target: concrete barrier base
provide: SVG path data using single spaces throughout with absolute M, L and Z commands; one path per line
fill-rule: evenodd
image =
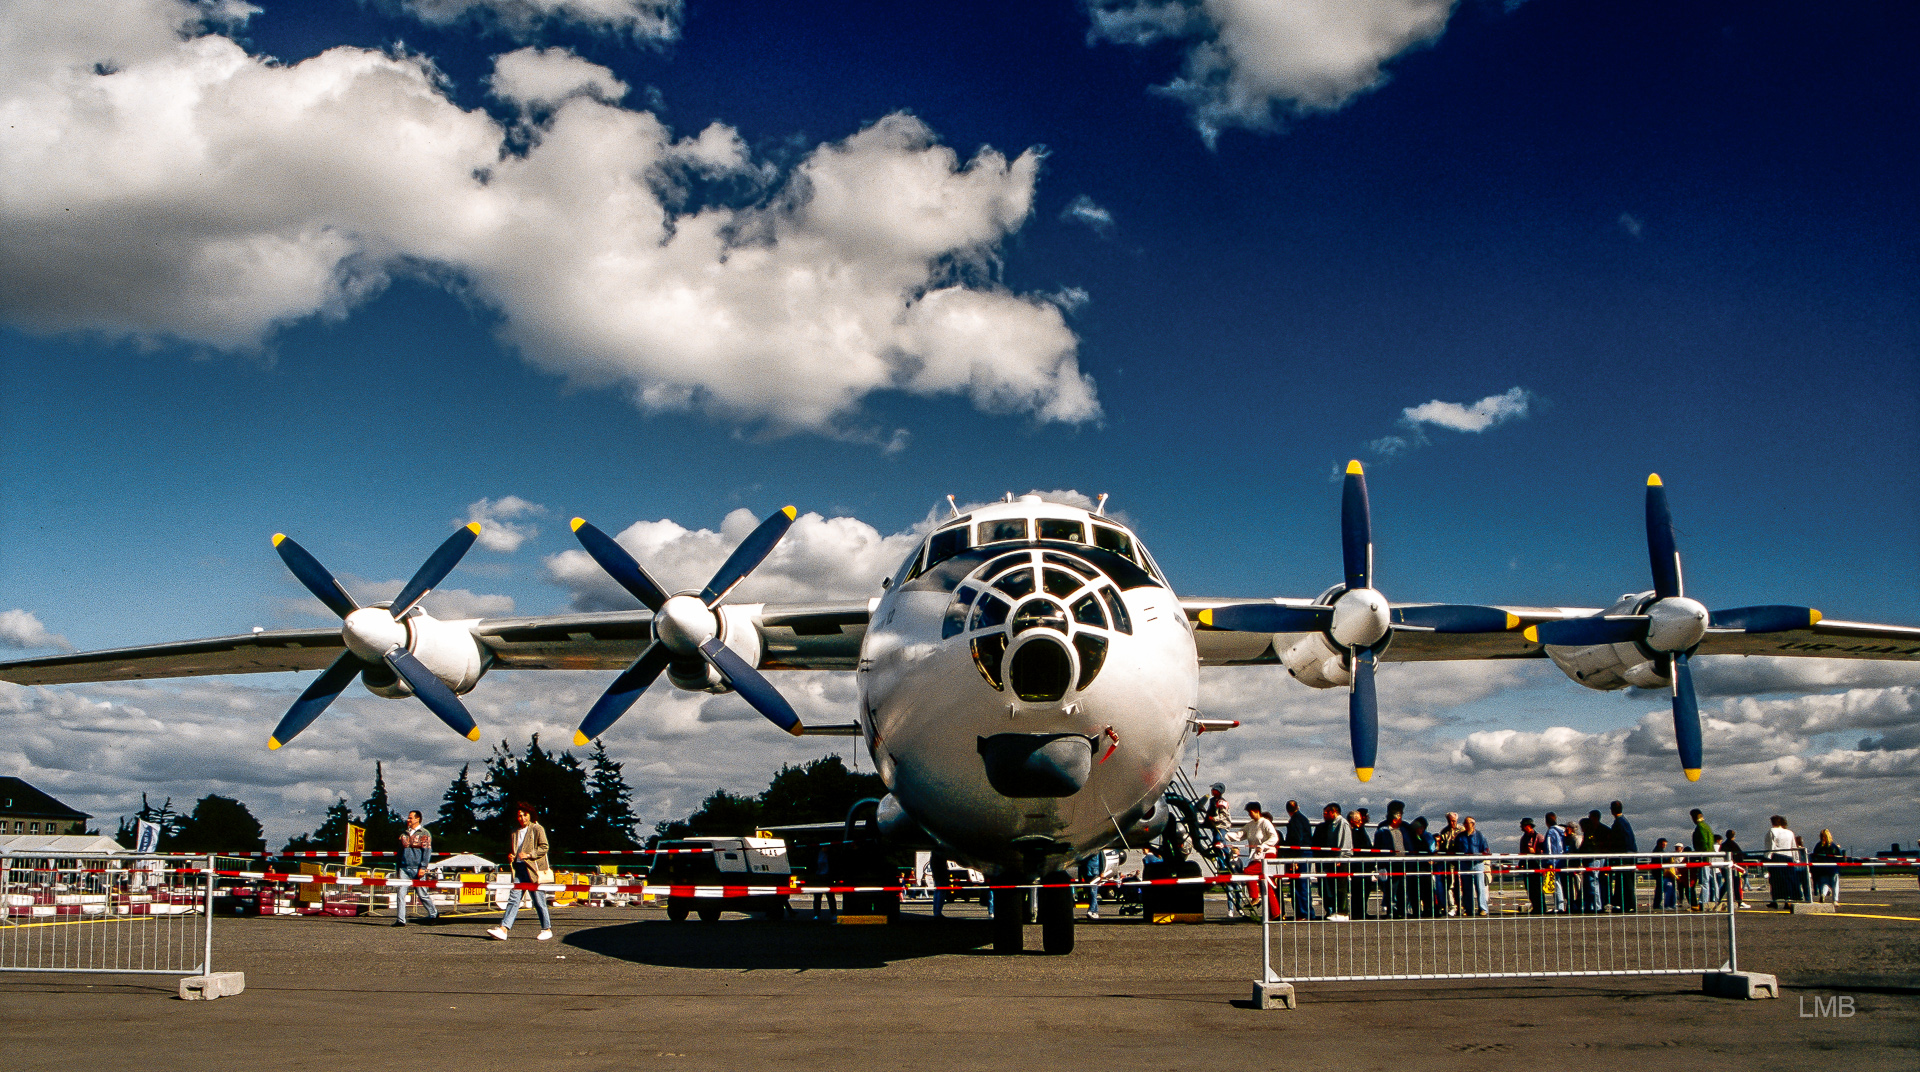
M 1818 914 L 1831 914 L 1835 912 L 1835 904 L 1827 902 L 1789 902 L 1789 911 L 1793 914 L 1813 913 Z
M 181 1000 L 214 1000 L 221 997 L 238 995 L 245 990 L 245 977 L 243 972 L 218 972 L 181 979 L 178 993 Z
M 1255 982 L 1251 1002 L 1255 1008 L 1265 1010 L 1281 1008 L 1290 1010 L 1296 1008 L 1296 997 L 1293 985 L 1288 983 Z
M 1703 975 L 1703 990 L 1707 995 L 1746 1000 L 1774 998 L 1779 998 L 1779 989 L 1776 977 L 1770 974 L 1751 972 L 1716 972 Z

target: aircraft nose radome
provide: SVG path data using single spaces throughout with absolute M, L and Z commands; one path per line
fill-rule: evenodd
M 1089 735 L 1066 733 L 1000 733 L 978 739 L 977 749 L 982 758 L 990 784 L 1003 796 L 1018 798 L 1059 797 L 1071 796 L 1085 786 L 1092 769 L 1094 741 Z

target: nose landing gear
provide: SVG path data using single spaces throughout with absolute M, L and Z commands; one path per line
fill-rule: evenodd
M 1042 951 L 1049 955 L 1064 955 L 1073 952 L 1075 941 L 1074 903 L 1067 873 L 1055 871 L 1044 877 L 1041 889 L 1031 891 L 1027 888 L 997 889 L 993 891 L 993 952 L 1002 955 L 1018 954 L 1024 950 L 1024 926 L 1028 922 L 1030 903 L 1035 907 L 1042 930 Z M 994 881 L 1010 881 L 1003 878 Z

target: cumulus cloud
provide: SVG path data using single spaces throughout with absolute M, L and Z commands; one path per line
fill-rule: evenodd
M 1066 222 L 1077 223 L 1088 227 L 1103 237 L 1112 234 L 1115 224 L 1111 211 L 1095 203 L 1087 194 L 1079 194 L 1063 210 L 1060 218 Z
M 511 494 L 499 499 L 482 498 L 469 506 L 467 516 L 460 524 L 478 522 L 482 527 L 477 542 L 481 548 L 502 553 L 512 553 L 528 540 L 537 536 L 537 527 L 520 519 L 546 515 L 546 507 Z
M 1144 46 L 1168 39 L 1186 42 L 1183 74 L 1157 89 L 1191 108 L 1195 125 L 1210 146 L 1228 128 L 1274 130 L 1281 116 L 1336 111 L 1360 94 L 1386 82 L 1385 64 L 1408 49 L 1429 44 L 1441 36 L 1456 0 L 1086 0 L 1091 22 L 1088 41 Z
M 682 13 L 682 0 L 384 0 L 383 6 L 396 9 L 429 26 L 444 27 L 465 23 L 500 32 L 518 39 L 528 39 L 544 29 L 563 26 L 599 33 L 627 36 L 638 42 L 667 42 L 677 37 Z
M 428 58 L 340 46 L 291 66 L 250 54 L 211 24 L 207 9 L 173 0 L 107 0 L 86 9 L 45 2 L 12 11 L 0 51 L 0 107 L 8 125 L 0 165 L 0 317 L 36 332 L 86 331 L 232 351 L 260 350 L 282 326 L 313 317 L 341 317 L 403 271 L 446 284 L 499 314 L 499 337 L 535 365 L 580 386 L 621 388 L 644 410 L 691 409 L 769 429 L 849 434 L 863 399 L 874 391 L 965 395 L 979 408 L 1071 423 L 1096 419 L 1100 408 L 1059 307 L 1044 296 L 1016 294 L 997 281 L 1000 246 L 1031 215 L 1040 151 L 1009 157 L 987 147 L 964 161 L 917 118 L 898 113 L 808 153 L 783 174 L 751 153 L 735 130 L 719 123 L 679 138 L 652 113 L 618 105 L 624 87 L 608 71 L 557 49 L 502 55 L 491 87 L 524 110 L 512 125 L 457 106 Z
M 428 613 L 442 620 L 507 616 L 516 608 L 514 598 L 503 594 L 477 593 L 467 589 L 442 587 L 433 590 L 421 599 L 420 606 Z M 348 574 L 341 574 L 339 580 L 362 606 L 393 599 L 404 585 L 404 580 L 366 581 Z M 310 594 L 285 601 L 282 608 L 285 612 L 318 619 L 331 623 L 338 621 L 338 617 Z
M 72 652 L 73 647 L 66 637 L 49 632 L 33 613 L 16 608 L 0 612 L 0 648 L 7 648 L 31 650 L 52 648 Z
M 1463 433 L 1480 433 L 1511 420 L 1527 417 L 1534 396 L 1524 388 L 1516 386 L 1503 393 L 1489 396 L 1472 403 L 1459 403 L 1434 400 L 1404 409 L 1399 423 L 1406 432 L 1374 439 L 1369 445 L 1373 452 L 1385 458 L 1428 444 L 1427 427 L 1437 427 Z

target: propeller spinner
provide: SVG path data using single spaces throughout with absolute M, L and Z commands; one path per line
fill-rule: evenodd
M 1271 603 L 1234 604 L 1201 611 L 1199 622 L 1212 628 L 1250 632 L 1323 634 L 1342 654 L 1343 667 L 1350 673 L 1349 715 L 1350 741 L 1356 774 L 1363 783 L 1373 777 L 1378 743 L 1378 708 L 1374 677 L 1377 661 L 1395 630 L 1450 633 L 1501 632 L 1518 626 L 1519 618 L 1497 608 L 1472 605 L 1427 605 L 1392 608 L 1386 597 L 1372 587 L 1373 552 L 1369 501 L 1362 464 L 1357 459 L 1348 463 L 1343 483 L 1341 525 L 1344 584 L 1328 603 L 1306 606 L 1289 606 Z
M 453 570 L 475 541 L 482 527 L 472 522 L 445 540 L 386 607 L 361 607 L 325 567 L 293 539 L 276 532 L 272 543 L 291 572 L 316 597 L 343 619 L 343 636 L 347 649 L 298 698 L 269 737 L 269 750 L 277 750 L 310 725 L 357 676 L 371 672 L 377 678 L 388 672 L 403 682 L 440 719 L 467 739 L 477 741 L 481 731 L 454 692 L 408 650 L 408 629 L 403 620 L 412 608 Z
M 1634 614 L 1589 616 L 1542 623 L 1526 630 L 1527 640 L 1557 647 L 1583 647 L 1634 642 L 1665 661 L 1670 681 L 1677 748 L 1686 779 L 1697 782 L 1703 769 L 1702 732 L 1689 662 L 1693 652 L 1709 632 L 1769 633 L 1804 628 L 1821 620 L 1820 611 L 1807 607 L 1775 605 L 1752 606 L 1714 612 L 1686 595 L 1667 494 L 1657 472 L 1647 480 L 1645 513 L 1649 558 L 1654 584 L 1653 597 Z
M 574 735 L 575 746 L 584 746 L 618 720 L 671 662 L 701 660 L 713 667 L 748 704 L 779 727 L 797 736 L 803 731 L 798 714 L 763 675 L 719 640 L 720 619 L 714 609 L 729 591 L 763 561 L 798 516 L 794 507 L 787 506 L 764 520 L 734 551 L 700 593 L 668 595 L 621 545 L 582 518 L 573 518 L 571 525 L 583 548 L 609 575 L 654 613 L 652 642 L 632 664 L 616 678 L 592 708 Z

